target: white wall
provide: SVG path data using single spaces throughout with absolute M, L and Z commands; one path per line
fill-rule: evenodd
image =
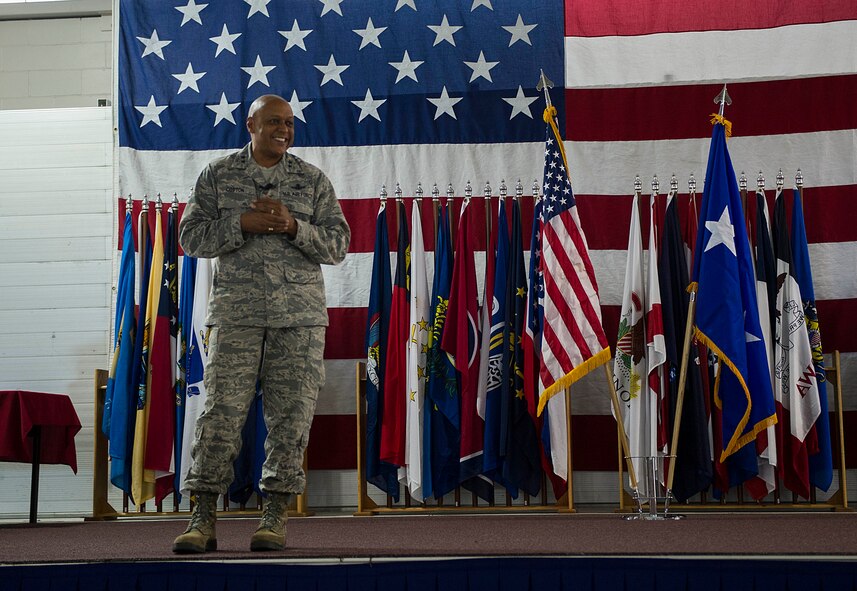
M 112 100 L 112 17 L 107 15 L 81 18 L 0 21 L 0 109 L 34 109 L 64 107 L 96 107 L 98 98 Z
M 84 428 L 76 438 L 79 471 L 75 477 L 66 466 L 42 466 L 40 508 L 46 513 L 83 512 L 91 507 L 93 421 L 93 369 L 107 367 L 112 293 L 113 224 L 112 171 L 112 117 L 110 108 L 23 110 L 0 110 L 0 316 L 0 389 L 17 389 L 69 394 Z M 30 465 L 2 463 L 0 467 L 0 516 L 26 513 L 28 509 Z

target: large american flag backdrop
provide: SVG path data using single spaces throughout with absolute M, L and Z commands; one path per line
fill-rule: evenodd
M 555 82 L 552 99 L 557 107 L 583 230 L 587 237 L 598 282 L 606 333 L 613 343 L 617 331 L 634 176 L 666 178 L 704 172 L 711 129 L 712 100 L 726 81 L 734 102 L 725 113 L 735 125 L 729 147 L 737 171 L 745 170 L 752 183 L 760 169 L 768 177 L 770 190 L 779 167 L 790 178 L 799 167 L 805 178 L 805 212 L 824 349 L 843 351 L 847 421 L 856 427 L 857 341 L 852 320 L 857 314 L 857 108 L 857 5 L 851 0 L 680 2 L 640 2 L 627 0 L 210 0 L 119 0 L 118 67 L 118 191 L 121 196 L 176 192 L 184 200 L 204 164 L 248 142 L 244 121 L 251 101 L 263 94 L 276 93 L 290 100 L 297 121 L 294 153 L 322 168 L 331 178 L 353 232 L 346 262 L 324 269 L 331 325 L 325 354 L 328 380 L 321 395 L 310 444 L 310 468 L 339 470 L 355 468 L 354 364 L 362 358 L 379 187 L 399 183 L 410 196 L 420 181 L 426 190 L 451 183 L 460 197 L 469 179 L 478 196 L 486 180 L 496 189 L 503 178 L 511 188 L 519 177 L 527 189 L 542 175 L 545 125 L 541 119 L 544 101 L 535 87 L 541 69 Z M 604 376 L 597 371 L 573 387 L 576 470 L 615 469 L 615 439 Z M 427 250 L 434 248 L 431 218 L 423 215 Z M 529 229 L 533 203 L 526 199 L 524 226 Z M 476 237 L 484 252 L 485 233 Z

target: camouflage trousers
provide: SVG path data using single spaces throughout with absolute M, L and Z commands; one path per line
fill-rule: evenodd
M 264 492 L 301 493 L 306 488 L 303 461 L 319 390 L 324 382 L 325 373 L 323 361 L 325 326 L 274 328 L 220 325 L 211 327 L 209 338 L 209 361 L 204 378 L 207 391 L 207 399 L 197 423 L 192 450 L 193 462 L 187 478 L 188 487 L 191 491 L 224 493 L 233 479 L 233 464 L 242 444 L 241 432 L 256 391 L 257 375 L 261 381 L 264 419 L 268 430 L 265 446 L 266 458 L 263 466 L 260 487 Z

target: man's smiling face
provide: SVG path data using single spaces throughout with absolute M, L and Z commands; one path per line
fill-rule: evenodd
M 277 97 L 272 97 L 247 118 L 247 128 L 251 136 L 253 156 L 260 166 L 270 167 L 277 163 L 292 145 L 294 140 L 294 116 L 290 105 L 285 101 Z

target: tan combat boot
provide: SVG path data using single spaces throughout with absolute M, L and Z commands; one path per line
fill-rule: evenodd
M 194 503 L 190 521 L 184 533 L 178 536 L 174 541 L 172 549 L 174 553 L 203 553 L 207 551 L 217 550 L 216 529 L 216 506 L 218 493 L 199 492 L 192 495 L 192 499 Z
M 270 493 L 265 502 L 263 515 L 258 528 L 252 537 L 250 547 L 252 551 L 283 550 L 285 543 L 286 525 L 290 495 L 285 493 Z

